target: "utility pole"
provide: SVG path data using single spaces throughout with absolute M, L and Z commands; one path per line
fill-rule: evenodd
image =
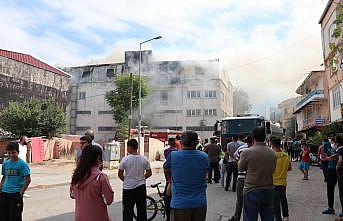
M 134 74 L 130 73 L 130 109 L 128 123 L 128 139 L 132 138 L 131 137 L 131 133 L 132 121 L 132 111 L 133 105 L 132 101 L 133 91 L 133 75 Z

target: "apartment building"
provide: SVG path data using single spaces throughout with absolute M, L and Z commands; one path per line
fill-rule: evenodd
M 278 108 L 280 115 L 280 126 L 285 129 L 286 135 L 286 136 L 290 137 L 294 137 L 296 130 L 296 118 L 294 114 L 293 113 L 296 107 L 296 104 L 300 101 L 300 97 L 294 97 L 285 100 L 278 104 Z
M 323 13 L 318 23 L 321 24 L 322 36 L 322 41 L 323 55 L 325 67 L 325 75 L 327 79 L 328 90 L 329 98 L 329 102 L 330 118 L 331 122 L 342 121 L 343 113 L 343 70 L 342 72 L 343 64 L 343 54 L 336 54 L 336 62 L 331 63 L 329 58 L 333 55 L 329 45 L 331 43 L 342 47 L 343 40 L 341 38 L 337 39 L 333 37 L 334 30 L 336 29 L 336 24 L 334 23 L 338 15 L 342 13 L 342 8 L 338 7 L 342 2 L 342 0 L 329 0 Z
M 327 80 L 325 75 L 325 71 L 311 71 L 302 83 L 296 90 L 297 94 L 301 95 L 300 100 L 296 103 L 294 111 L 297 121 L 297 128 L 298 132 L 303 132 L 307 134 L 311 134 L 312 132 L 317 130 L 321 128 L 329 123 L 329 110 L 328 99 Z
M 150 93 L 148 97 L 143 100 L 143 112 L 142 117 L 144 122 L 148 122 L 150 130 L 196 130 L 203 138 L 212 136 L 215 122 L 219 119 L 228 116 L 232 116 L 232 86 L 230 82 L 228 74 L 220 71 L 220 64 L 218 59 L 214 60 L 192 61 L 152 61 L 152 51 L 142 51 L 141 74 L 146 78 L 150 88 Z M 66 68 L 65 70 L 72 75 L 70 118 L 70 133 L 75 134 L 81 134 L 87 129 L 93 129 L 96 133 L 96 139 L 106 141 L 112 138 L 116 130 L 116 124 L 113 119 L 111 110 L 105 100 L 105 93 L 111 90 L 115 87 L 114 82 L 115 77 L 121 74 L 134 73 L 138 72 L 139 51 L 127 51 L 125 54 L 125 61 L 121 63 L 90 65 Z M 137 119 L 134 119 L 134 125 L 137 125 Z

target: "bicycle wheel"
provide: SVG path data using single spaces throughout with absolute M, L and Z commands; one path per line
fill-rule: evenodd
M 151 197 L 150 196 L 146 196 L 146 202 L 147 216 L 147 220 L 149 221 L 153 220 L 156 216 L 158 211 L 158 207 L 156 201 Z M 134 213 L 133 215 L 136 220 L 137 220 L 137 210 L 135 205 L 134 209 Z

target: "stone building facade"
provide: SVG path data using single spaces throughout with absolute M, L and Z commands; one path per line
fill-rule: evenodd
M 35 58 L 30 55 L 4 50 L 0 50 L 0 110 L 8 106 L 9 102 L 16 101 L 22 101 L 33 98 L 41 99 L 54 98 L 60 107 L 65 110 L 68 103 L 68 99 L 69 81 L 70 75 Z

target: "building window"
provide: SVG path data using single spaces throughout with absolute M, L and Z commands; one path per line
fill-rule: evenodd
M 105 127 L 98 127 L 98 131 L 115 131 L 116 128 L 114 127 L 107 127 L 103 126 Z
M 200 91 L 187 91 L 187 98 L 200 98 Z
M 79 92 L 79 100 L 83 100 L 86 99 L 86 92 Z
M 341 105 L 341 100 L 340 87 L 338 86 L 333 90 L 332 94 L 333 100 L 333 108 L 335 109 L 340 107 Z
M 82 127 L 77 127 L 75 128 L 77 132 L 78 131 L 82 131 L 83 132 L 89 129 L 90 129 L 92 128 L 88 126 L 84 126 Z
M 204 111 L 204 115 L 207 116 L 217 116 L 217 109 L 205 109 Z
M 109 69 L 107 69 L 107 71 L 106 76 L 110 78 L 112 78 L 116 75 L 113 73 L 115 73 L 113 68 Z
M 76 111 L 76 114 L 81 115 L 91 115 L 91 111 Z
M 201 109 L 190 109 L 192 110 L 187 110 L 186 113 L 187 113 L 187 117 L 197 116 L 201 116 Z
M 205 91 L 205 97 L 208 98 L 216 98 L 216 91 L 215 90 L 211 90 L 209 91 Z
M 329 38 L 329 43 L 332 43 L 334 40 L 334 36 L 333 38 L 334 31 L 336 27 L 336 24 L 334 23 L 332 23 L 329 28 L 329 34 L 328 32 L 329 36 L 328 40 Z
M 83 78 L 88 78 L 90 75 L 90 70 L 85 70 L 84 72 L 83 70 L 82 77 Z
M 168 102 L 168 91 L 161 91 L 160 96 L 160 100 L 161 104 L 167 104 Z
M 111 111 L 98 111 L 98 115 L 102 115 L 111 114 L 112 116 L 113 112 Z

